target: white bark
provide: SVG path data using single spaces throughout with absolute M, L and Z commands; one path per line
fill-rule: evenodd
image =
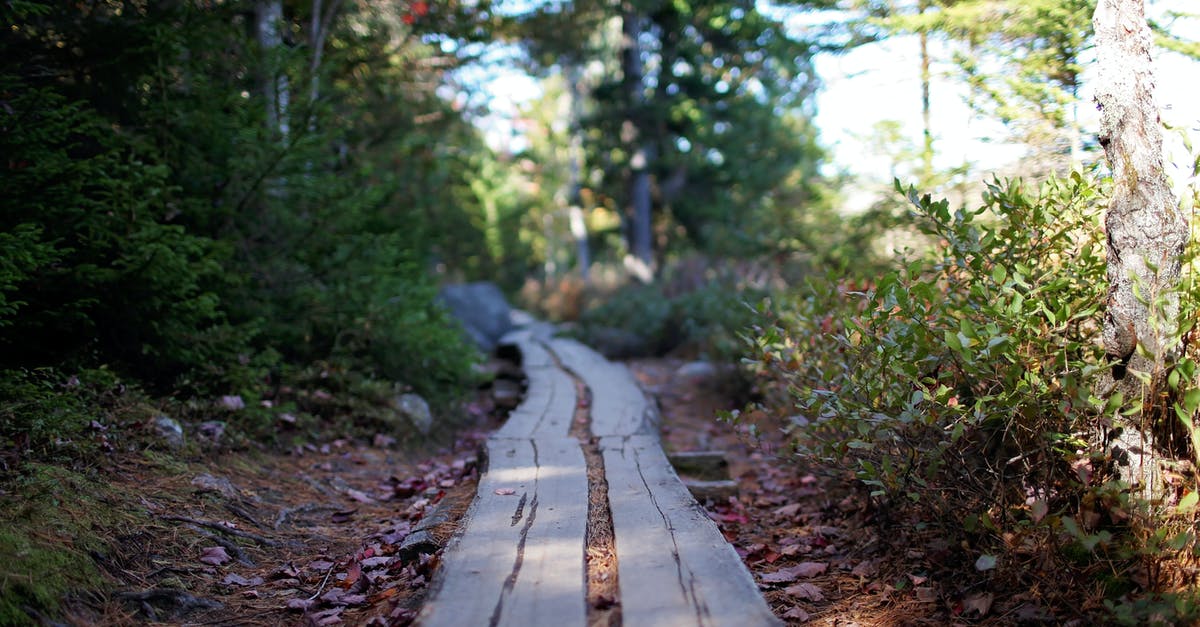
M 255 28 L 259 45 L 267 59 L 262 88 L 266 106 L 267 123 L 269 128 L 278 133 L 285 140 L 289 133 L 288 113 L 289 101 L 289 87 L 287 75 L 279 71 L 274 56 L 283 43 L 282 34 L 283 14 L 281 0 L 259 0 L 255 6 Z
M 1107 261 L 1108 291 L 1103 331 L 1104 351 L 1116 364 L 1111 372 L 1115 385 L 1142 415 L 1114 444 L 1129 456 L 1121 475 L 1131 484 L 1139 485 L 1143 496 L 1153 499 L 1162 487 L 1158 459 L 1161 450 L 1168 450 L 1179 425 L 1170 407 L 1164 365 L 1172 359 L 1170 339 L 1176 331 L 1179 302 L 1175 289 L 1179 282 L 1182 251 L 1189 237 L 1187 220 L 1180 210 L 1164 170 L 1160 119 L 1154 96 L 1154 80 L 1151 56 L 1152 38 L 1145 18 L 1143 0 L 1099 0 L 1093 19 L 1099 73 L 1095 99 L 1101 113 L 1100 141 L 1112 166 L 1113 194 L 1105 219 L 1108 242 Z M 1148 374 L 1149 386 L 1130 372 Z
M 1165 174 L 1162 153 L 1162 135 L 1154 93 L 1154 80 L 1150 52 L 1153 39 L 1144 16 L 1143 0 L 1100 0 L 1094 15 L 1099 72 L 1095 100 L 1101 112 L 1100 141 L 1111 164 L 1114 188 L 1105 223 L 1109 243 L 1108 268 L 1109 291 L 1104 331 L 1105 350 L 1109 356 L 1143 372 L 1153 372 L 1155 363 L 1162 364 L 1164 335 L 1172 331 L 1151 324 L 1151 310 L 1144 301 L 1164 300 L 1163 322 L 1172 322 L 1179 303 L 1170 293 L 1179 281 L 1180 257 L 1188 238 L 1188 228 Z M 1135 349 L 1140 343 L 1152 357 L 1152 361 L 1138 355 Z M 1114 378 L 1123 378 L 1118 370 Z

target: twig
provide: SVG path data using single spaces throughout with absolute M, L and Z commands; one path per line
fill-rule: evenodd
M 329 567 L 325 576 L 317 591 L 311 596 L 306 599 L 310 601 L 316 599 L 323 591 L 329 579 L 332 572 L 336 566 L 336 563 Z
M 279 546 L 280 543 L 260 535 L 232 528 L 219 522 L 211 521 L 205 521 L 183 516 L 173 515 L 162 515 L 162 519 L 188 523 L 194 525 L 211 528 L 226 534 L 254 541 L 266 546 L 273 547 Z

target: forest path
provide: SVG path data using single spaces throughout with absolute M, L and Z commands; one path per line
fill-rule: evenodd
M 610 362 L 579 342 L 551 337 L 550 331 L 534 329 L 513 333 L 503 342 L 518 347 L 528 383 L 525 399 L 486 443 L 486 468 L 481 474 L 476 495 L 457 536 L 444 553 L 442 568 L 417 623 L 430 627 L 464 625 L 778 625 L 742 561 L 673 470 L 658 439 L 658 411 L 626 366 Z

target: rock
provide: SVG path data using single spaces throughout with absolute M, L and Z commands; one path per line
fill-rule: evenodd
M 154 418 L 153 424 L 157 435 L 165 441 L 169 448 L 176 449 L 182 447 L 184 443 L 184 433 L 182 427 L 179 422 L 169 417 L 160 415 Z
M 584 341 L 605 357 L 611 359 L 620 359 L 649 356 L 655 353 L 646 339 L 635 333 L 611 327 L 593 327 L 586 330 Z
M 489 281 L 465 284 L 447 285 L 440 290 L 438 299 L 462 325 L 468 337 L 485 353 L 492 353 L 500 339 L 513 328 L 511 309 L 499 287 Z
M 216 477 L 206 474 L 201 474 L 196 476 L 191 480 L 191 484 L 200 492 L 216 492 L 228 499 L 236 499 L 240 497 L 240 491 L 233 485 L 229 479 L 222 477 Z
M 399 413 L 415 428 L 423 435 L 428 435 L 432 426 L 432 414 L 428 403 L 419 395 L 410 393 L 397 396 L 393 401 L 393 407 Z
M 676 371 L 674 376 L 691 381 L 700 381 L 713 379 L 719 375 L 720 371 L 718 367 L 710 362 L 702 361 L 694 361 L 683 364 Z
M 214 443 L 218 443 L 225 431 L 227 424 L 223 421 L 207 421 L 200 424 L 197 428 L 198 434 Z

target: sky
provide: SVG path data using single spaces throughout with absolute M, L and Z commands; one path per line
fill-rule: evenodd
M 897 119 L 914 145 L 920 145 L 922 132 L 919 70 L 919 44 L 916 37 L 899 37 L 861 47 L 845 55 L 821 55 L 814 61 L 825 86 L 818 96 L 816 123 L 824 143 L 831 149 L 834 164 L 869 178 L 879 174 L 887 181 L 889 161 L 885 156 L 873 155 L 862 139 L 875 123 L 884 119 Z M 1003 128 L 996 122 L 975 117 L 966 105 L 966 87 L 949 77 L 953 71 L 947 52 L 935 50 L 931 91 L 931 116 L 937 157 L 935 165 L 944 169 L 961 164 L 965 159 L 975 163 L 977 169 L 984 172 L 1003 167 L 1021 157 L 1024 147 L 985 139 L 1003 136 Z M 1195 129 L 1200 123 L 1200 102 L 1195 91 L 1200 65 L 1177 54 L 1166 52 L 1156 56 L 1157 96 L 1165 121 Z M 1099 121 L 1092 101 L 1096 72 L 1084 71 L 1079 116 L 1085 129 L 1095 129 Z M 1152 3 L 1147 11 L 1153 16 L 1160 16 L 1170 9 L 1181 10 L 1195 0 L 1165 0 Z M 1200 24 L 1181 25 L 1178 34 L 1193 40 L 1200 39 Z
M 906 138 L 919 146 L 922 132 L 917 38 L 896 37 L 839 55 L 821 54 L 814 61 L 824 86 L 817 96 L 817 123 L 823 144 L 830 150 L 830 171 L 843 170 L 866 179 L 891 180 L 890 159 L 885 155 L 874 155 L 864 140 L 878 121 L 889 119 L 898 121 Z M 954 78 L 948 52 L 934 48 L 931 112 L 936 154 L 935 167 L 948 168 L 970 161 L 981 174 L 1020 160 L 1025 147 L 993 139 L 1005 135 L 1000 123 L 973 115 L 966 104 L 966 88 Z M 480 121 L 491 146 L 519 149 L 523 143 L 514 124 L 520 105 L 541 94 L 537 81 L 519 69 L 500 65 L 477 71 L 468 82 L 481 84 L 491 112 Z M 1161 53 L 1156 57 L 1157 95 L 1165 121 L 1196 130 L 1196 137 L 1200 138 L 1200 98 L 1195 97 L 1200 66 L 1174 53 Z M 1095 71 L 1085 71 L 1079 113 L 1084 129 L 1095 129 L 1096 115 L 1092 100 Z M 1151 17 L 1161 16 L 1170 10 L 1187 10 L 1195 0 L 1154 0 L 1147 7 Z M 1178 35 L 1200 41 L 1200 22 L 1179 25 Z M 815 20 L 810 14 L 790 17 L 792 27 L 802 28 Z M 1169 138 L 1177 154 L 1180 150 L 1178 138 Z

